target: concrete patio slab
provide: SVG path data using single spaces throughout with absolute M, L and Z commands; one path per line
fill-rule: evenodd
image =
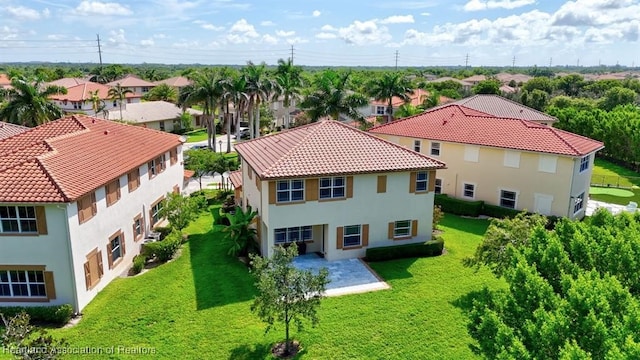
M 314 253 L 297 256 L 293 261 L 295 267 L 302 270 L 310 270 L 316 273 L 323 267 L 328 268 L 330 282 L 325 293 L 326 296 L 335 296 L 381 290 L 391 288 L 360 259 L 352 259 L 329 261 Z

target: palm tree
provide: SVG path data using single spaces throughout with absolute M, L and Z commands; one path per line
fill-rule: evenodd
M 151 89 L 145 96 L 146 100 L 155 101 L 165 101 L 175 103 L 177 99 L 177 92 L 175 88 L 167 84 L 162 83 L 156 86 Z
M 219 73 L 210 69 L 205 69 L 202 71 L 194 72 L 189 75 L 190 80 L 194 82 L 181 90 L 179 103 L 185 108 L 195 104 L 200 104 L 203 109 L 203 115 L 205 115 L 208 138 L 208 147 L 214 151 L 216 150 L 215 145 L 215 122 L 214 117 L 216 109 L 220 103 L 225 91 L 223 79 L 219 75 Z
M 284 125 L 285 129 L 289 127 L 290 121 L 291 102 L 299 99 L 301 90 L 300 87 L 304 84 L 301 75 L 301 68 L 293 65 L 292 59 L 290 57 L 286 62 L 280 58 L 278 61 L 278 67 L 276 71 L 276 82 L 279 86 L 279 95 L 283 95 L 283 105 L 286 109 Z
M 92 105 L 92 109 L 94 113 L 94 117 L 98 115 L 98 113 L 102 112 L 105 119 L 107 118 L 107 115 L 106 106 L 104 102 L 99 95 L 99 90 L 94 90 L 96 91 L 90 91 L 90 99 L 89 99 Z
M 108 96 L 113 100 L 117 101 L 119 106 L 120 117 L 120 121 L 123 121 L 122 110 L 122 105 L 125 99 L 127 94 L 132 93 L 133 93 L 132 90 L 125 88 L 121 87 L 120 83 L 117 83 L 115 87 L 110 88 L 108 92 Z
M 361 94 L 350 91 L 347 87 L 349 78 L 351 73 L 347 72 L 340 74 L 332 70 L 326 70 L 316 79 L 314 87 L 311 92 L 307 94 L 301 104 L 301 107 L 305 110 L 312 122 L 318 121 L 321 117 L 328 116 L 339 121 L 341 113 L 364 124 L 364 118 L 357 109 L 367 105 L 368 101 L 366 97 Z
M 34 82 L 28 80 L 23 77 L 14 77 L 11 81 L 12 88 L 5 90 L 5 94 L 8 100 L 6 104 L 0 109 L 0 120 L 16 124 L 33 127 L 61 117 L 65 114 L 60 107 L 50 101 L 49 96 L 67 93 L 67 89 L 63 87 L 50 85 L 44 86 L 42 80 L 39 79 Z
M 423 112 L 424 110 L 420 107 L 412 105 L 409 103 L 399 106 L 395 113 L 395 117 L 402 118 L 407 117 L 419 114 Z
M 432 108 L 438 106 L 440 102 L 440 97 L 439 93 L 435 90 L 431 90 L 428 95 L 423 96 L 420 107 L 424 110 Z
M 261 102 L 269 99 L 269 96 L 277 86 L 274 81 L 268 78 L 266 72 L 266 65 L 264 62 L 259 65 L 255 65 L 250 60 L 247 65 L 243 70 L 244 78 L 245 76 L 247 94 L 249 95 L 249 99 L 247 109 L 249 113 L 249 118 L 251 138 L 257 138 L 260 134 L 260 106 Z
M 398 97 L 407 103 L 410 99 L 410 95 L 413 94 L 413 87 L 410 80 L 403 74 L 398 72 L 384 72 L 381 77 L 372 80 L 368 85 L 368 94 L 379 101 L 388 101 L 388 105 L 386 110 L 387 114 L 387 122 L 391 122 L 393 119 L 393 98 Z

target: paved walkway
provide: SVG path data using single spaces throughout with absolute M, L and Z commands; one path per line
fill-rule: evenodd
M 217 184 L 222 182 L 222 178 L 221 175 L 217 173 L 213 175 L 207 175 L 202 177 L 202 189 L 217 189 Z M 183 194 L 186 195 L 190 194 L 196 191 L 200 190 L 200 185 L 197 178 L 192 178 L 187 185 L 182 191 Z M 217 152 L 226 152 L 227 146 L 227 140 L 226 135 L 216 136 L 216 148 Z M 190 150 L 193 146 L 200 145 L 207 145 L 207 141 L 205 140 L 200 142 L 186 143 L 184 144 L 183 151 Z M 231 151 L 235 151 L 234 146 L 236 141 L 232 136 L 231 145 Z M 222 150 L 219 146 L 220 144 L 218 141 L 222 140 Z
M 326 296 L 336 296 L 380 290 L 391 288 L 388 284 L 379 278 L 364 262 L 359 259 L 350 259 L 330 261 L 320 257 L 314 253 L 297 256 L 292 263 L 299 269 L 310 270 L 317 273 L 320 268 L 324 267 L 328 269 L 330 282 L 325 293 Z
M 587 203 L 586 216 L 590 216 L 594 213 L 596 209 L 601 208 L 605 208 L 614 215 L 627 210 L 627 206 L 623 205 L 614 204 L 598 201 L 593 200 L 589 200 Z

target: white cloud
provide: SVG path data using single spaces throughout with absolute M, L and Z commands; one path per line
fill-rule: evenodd
M 319 39 L 326 40 L 333 39 L 337 38 L 337 35 L 333 33 L 323 32 L 319 33 L 314 36 Z
M 265 27 L 269 26 L 273 26 L 277 25 L 272 21 L 268 20 L 264 21 L 263 20 L 260 24 L 261 26 L 265 26 Z
M 626 22 L 640 19 L 640 4 L 635 3 L 631 0 L 576 0 L 574 1 L 569 1 L 562 5 L 554 15 L 553 20 L 553 25 L 566 26 L 598 26 Z
M 476 11 L 490 9 L 513 9 L 533 4 L 535 3 L 535 0 L 487 0 L 489 1 L 481 0 L 470 0 L 464 5 L 463 9 L 466 11 Z
M 42 10 L 42 16 L 45 18 L 49 18 L 50 16 L 50 10 L 48 8 L 44 8 L 46 9 Z
M 318 10 L 314 10 L 312 13 L 312 16 L 315 17 L 319 17 L 321 14 L 322 13 Z
M 14 7 L 8 6 L 5 10 L 8 14 L 15 18 L 19 20 L 37 20 L 41 18 L 41 14 L 37 11 L 33 9 L 21 6 Z
M 339 37 L 349 44 L 364 45 L 383 44 L 391 40 L 391 36 L 387 28 L 383 26 L 379 27 L 375 20 L 361 21 L 356 20 L 349 26 L 338 29 L 338 33 Z
M 282 37 L 290 37 L 295 35 L 295 31 L 286 31 L 278 30 L 275 32 L 277 36 Z
M 124 29 L 120 29 L 116 30 L 113 30 L 109 32 L 109 36 L 107 40 L 108 44 L 112 45 L 116 47 L 124 47 L 127 43 L 127 42 Z
M 327 32 L 332 31 L 336 31 L 338 30 L 334 27 L 330 25 L 325 25 L 323 26 L 322 26 L 321 30 Z
M 379 22 L 382 24 L 389 24 L 410 23 L 414 23 L 415 21 L 412 15 L 394 15 L 396 16 L 391 16 L 384 19 Z
M 154 34 L 152 37 L 156 39 L 164 39 L 168 37 L 165 34 L 161 33 L 157 34 Z
M 155 41 L 151 38 L 147 39 L 144 39 L 140 41 L 140 45 L 144 47 L 146 47 L 153 46 L 155 43 Z
M 17 38 L 18 34 L 18 30 L 14 28 L 9 28 L 9 27 L 5 25 L 0 28 L 0 40 L 8 40 Z M 4 45 L 0 44 L 0 46 L 7 46 L 5 45 Z
M 51 35 L 47 35 L 47 39 L 54 40 L 62 40 L 66 38 L 66 36 L 65 35 L 57 34 L 49 34 Z
M 179 42 L 176 42 L 171 45 L 172 47 L 180 49 L 197 49 L 201 47 L 201 44 L 197 41 L 188 41 L 183 39 Z
M 419 14 L 422 16 L 429 16 L 432 14 L 428 12 L 423 12 Z
M 76 15 L 118 15 L 122 16 L 127 15 L 131 15 L 132 11 L 126 7 L 118 3 L 112 2 L 87 1 L 85 0 L 80 3 L 73 11 Z
M 247 22 L 245 19 L 241 19 L 234 23 L 230 29 L 230 33 L 239 34 L 249 37 L 254 38 L 259 36 L 255 29 L 255 27 Z
M 286 41 L 287 44 L 292 45 L 306 43 L 308 43 L 308 40 L 300 37 L 295 37 L 293 38 L 287 38 Z
M 262 42 L 266 43 L 267 44 L 274 45 L 278 43 L 278 39 L 272 35 L 266 34 L 262 36 Z
M 223 26 L 216 26 L 212 24 L 206 23 L 207 24 L 202 24 L 201 27 L 202 28 L 206 30 L 219 31 L 225 30 Z

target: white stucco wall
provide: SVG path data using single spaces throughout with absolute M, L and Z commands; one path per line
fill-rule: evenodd
M 310 201 L 285 205 L 269 204 L 268 193 L 268 182 L 262 182 L 263 191 L 256 193 L 244 182 L 243 189 L 249 198 L 261 196 L 263 229 L 262 234 L 263 254 L 271 255 L 273 246 L 274 229 L 310 225 L 327 225 L 322 227 L 314 226 L 314 243 L 308 246 L 309 251 L 324 249 L 325 257 L 330 260 L 361 257 L 365 255 L 366 248 L 346 250 L 336 248 L 337 227 L 362 224 L 369 224 L 369 247 L 387 246 L 426 241 L 431 238 L 434 193 L 430 192 L 425 194 L 415 194 L 409 192 L 410 175 L 408 171 L 401 173 L 367 174 L 353 176 L 353 197 L 344 200 L 322 201 Z M 388 240 L 388 223 L 399 220 L 418 220 L 418 236 L 408 240 Z M 386 193 L 377 193 L 377 175 L 387 175 Z M 250 200 L 253 205 L 257 200 Z M 315 242 L 324 242 L 322 245 Z
M 18 265 L 45 266 L 45 271 L 53 271 L 56 294 L 56 299 L 46 302 L 0 302 L 0 306 L 34 306 L 68 304 L 74 304 L 74 289 L 72 279 L 72 268 L 70 258 L 70 250 L 66 225 L 66 204 L 44 204 L 47 227 L 47 235 L 27 236 L 0 236 L 0 265 Z M 43 204 L 18 204 L 27 206 Z
M 75 202 L 68 205 L 68 223 L 73 255 L 74 279 L 78 295 L 78 311 L 83 308 L 110 282 L 128 269 L 132 262 L 133 257 L 139 253 L 142 241 L 135 242 L 133 234 L 133 220 L 136 215 L 142 214 L 147 232 L 149 228 L 149 211 L 152 203 L 167 193 L 172 191 L 175 184 L 181 188 L 183 180 L 182 151 L 180 146 L 178 152 L 178 161 L 171 167 L 169 153 L 165 153 L 166 163 L 166 170 L 149 180 L 147 163 L 140 166 L 140 186 L 130 194 L 128 187 L 127 175 L 123 174 L 120 178 L 121 191 L 121 199 L 107 208 L 105 186 L 96 189 L 97 215 L 82 224 L 79 225 L 77 207 Z M 95 247 L 102 252 L 104 275 L 97 285 L 90 290 L 86 290 L 83 264 L 87 261 L 86 257 Z M 108 268 L 107 247 L 110 236 L 120 230 L 124 231 L 126 253 L 123 258 L 112 270 Z
M 589 155 L 589 168 L 580 173 L 580 168 L 581 158 L 573 158 L 573 170 L 570 194 L 572 195 L 568 205 L 567 216 L 580 219 L 584 217 L 586 212 L 587 202 L 589 198 L 590 183 L 595 159 L 595 152 L 590 154 Z M 574 214 L 573 207 L 575 203 L 575 198 L 584 192 L 583 206 L 581 210 L 575 213 Z

